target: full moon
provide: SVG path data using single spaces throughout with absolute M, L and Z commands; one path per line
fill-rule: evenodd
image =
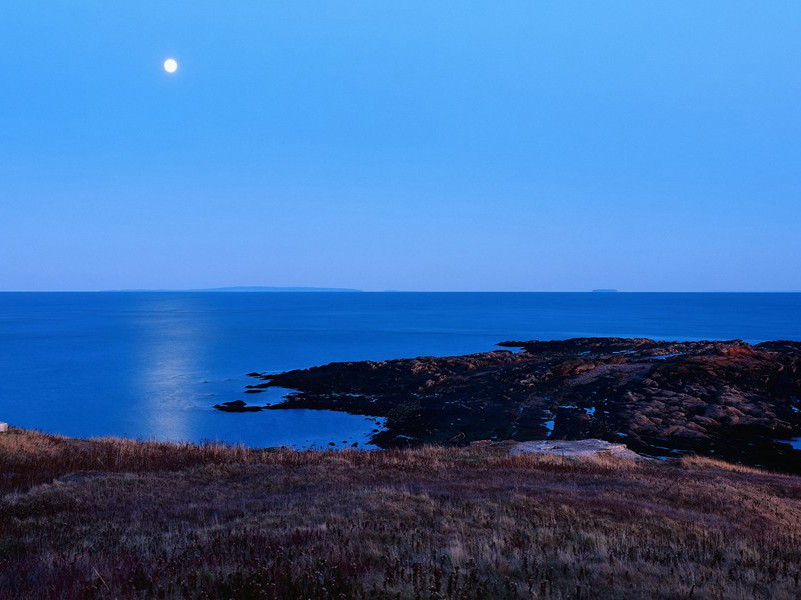
M 171 74 L 176 72 L 178 68 L 178 64 L 176 60 L 172 58 L 168 58 L 163 62 L 163 67 L 166 72 Z

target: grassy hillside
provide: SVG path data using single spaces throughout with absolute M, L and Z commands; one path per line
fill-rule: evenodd
M 767 473 L 705 459 L 686 459 L 673 464 L 604 459 L 575 461 L 532 455 L 510 458 L 497 448 L 424 448 L 375 452 L 346 451 L 322 453 L 146 443 L 118 440 L 74 440 L 16 430 L 0 435 L 0 598 L 184 597 L 213 598 L 487 598 L 641 598 L 792 598 L 801 596 L 801 478 Z

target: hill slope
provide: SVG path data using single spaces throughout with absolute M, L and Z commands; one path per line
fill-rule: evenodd
M 801 596 L 801 478 L 767 473 L 705 459 L 642 463 L 600 458 L 571 461 L 551 456 L 508 456 L 494 447 L 424 448 L 370 452 L 328 452 L 262 451 L 107 440 L 73 440 L 15 430 L 0 438 L 0 598 L 431 598 L 643 598 L 792 598 Z

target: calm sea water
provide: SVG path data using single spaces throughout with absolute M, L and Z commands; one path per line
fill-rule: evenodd
M 801 294 L 451 293 L 0 293 L 0 420 L 23 427 L 76 436 L 120 435 L 145 439 L 240 442 L 254 446 L 293 445 L 301 447 L 364 443 L 377 422 L 363 417 L 325 411 L 269 411 L 247 414 L 222 413 L 211 409 L 214 403 L 242 399 L 253 403 L 276 399 L 277 394 L 243 395 L 250 371 L 280 371 L 336 361 L 466 353 L 492 349 L 495 343 L 509 339 L 554 339 L 581 336 L 636 336 L 680 340 L 740 338 L 752 342 L 774 339 L 801 340 Z

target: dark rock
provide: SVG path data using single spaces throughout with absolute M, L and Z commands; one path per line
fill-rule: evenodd
M 511 439 L 516 440 L 597 438 L 617 443 L 624 441 L 630 449 L 644 454 L 669 457 L 694 452 L 764 467 L 801 472 L 801 452 L 781 440 L 801 435 L 801 342 L 780 341 L 751 345 L 741 341 L 663 342 L 646 339 L 604 338 L 581 338 L 551 341 L 504 342 L 499 345 L 511 349 L 454 357 L 424 357 L 376 362 L 345 362 L 261 377 L 260 387 L 278 386 L 299 391 L 272 408 L 318 408 L 385 417 L 385 430 L 374 434 L 373 443 L 387 447 L 424 443 L 465 444 L 484 439 Z
M 214 408 L 226 412 L 257 412 L 262 411 L 265 407 L 253 406 L 248 406 L 244 401 L 238 400 L 214 405 Z

